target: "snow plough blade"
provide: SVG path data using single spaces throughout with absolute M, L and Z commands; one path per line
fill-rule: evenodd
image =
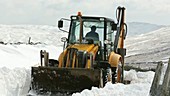
M 101 83 L 100 84 L 101 76 L 101 70 L 97 69 L 93 69 L 77 68 L 65 68 L 47 67 L 32 67 L 32 71 L 31 75 L 32 77 L 32 81 L 31 88 L 37 92 L 49 92 L 56 93 L 54 92 L 58 93 L 56 92 L 64 93 L 68 92 L 70 93 L 82 91 L 84 89 L 91 89 L 92 86 L 99 87 Z

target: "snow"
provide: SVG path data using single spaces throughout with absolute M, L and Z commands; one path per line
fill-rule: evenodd
M 5 43 L 17 43 L 19 42 L 24 43 L 28 43 L 29 37 L 31 37 L 31 42 L 38 43 L 44 43 L 50 45 L 62 45 L 61 40 L 61 39 L 59 38 L 64 37 L 68 35 L 62 32 L 58 32 L 58 28 L 54 26 L 42 25 L 0 25 L 0 33 L 1 33 L 0 37 L 0 41 L 3 41 Z
M 119 83 L 115 84 L 111 84 L 109 81 L 104 88 L 100 88 L 92 87 L 92 89 L 90 90 L 86 89 L 84 90 L 80 93 L 74 93 L 73 96 L 148 96 L 149 94 L 151 84 L 153 79 L 154 74 L 155 73 L 151 71 L 145 72 L 137 72 L 133 70 L 129 70 L 131 71 L 126 71 L 125 74 L 125 79 L 127 80 L 131 80 L 131 84 L 127 84 L 127 85 Z
M 22 96 L 27 95 L 25 94 L 29 91 L 26 90 L 29 90 L 30 82 L 29 84 L 30 80 L 30 70 L 28 70 L 24 68 L 20 68 L 10 69 L 6 67 L 2 67 L 1 69 L 0 67 L 0 85 L 1 83 L 0 92 L 1 96 Z
M 34 66 L 40 64 L 40 50 L 45 50 L 54 54 L 49 54 L 49 57 L 53 59 L 59 58 L 58 57 L 62 50 L 62 47 L 57 47 L 53 45 L 27 45 L 23 44 L 19 45 L 1 45 L 0 43 L 0 52 L 1 56 L 0 63 L 0 85 L 1 83 L 0 92 L 1 96 L 25 96 L 28 92 L 30 86 L 31 80 L 30 74 L 31 70 L 31 66 Z
M 62 48 L 63 47 L 57 47 L 53 45 L 27 45 L 23 44 L 19 45 L 4 45 L 0 44 L 0 51 L 1 55 L 0 66 L 1 67 L 7 66 L 5 67 L 10 68 L 20 67 L 29 68 L 34 65 L 39 63 L 40 59 L 40 50 L 47 50 L 45 51 L 49 52 L 54 54 L 50 54 L 50 58 L 53 59 L 59 58 L 58 57 L 61 52 Z
M 28 92 L 31 80 L 30 74 L 31 70 L 31 66 L 35 66 L 40 64 L 40 50 L 47 50 L 50 54 L 50 58 L 54 59 L 58 59 L 59 54 L 63 51 L 62 44 L 60 40 L 61 37 L 66 37 L 68 33 L 59 32 L 55 26 L 39 25 L 0 25 L 0 42 L 4 44 L 0 44 L 0 52 L 1 56 L 0 63 L 0 92 L 1 96 L 26 96 Z M 140 55 L 140 59 L 147 61 L 151 58 L 161 57 L 160 61 L 161 60 L 167 59 L 170 52 L 169 52 L 168 48 L 169 34 L 167 34 L 170 29 L 170 27 L 163 27 L 163 28 L 141 35 L 135 37 L 131 37 L 127 38 L 126 45 L 128 50 L 127 57 L 126 56 L 127 61 L 133 61 L 139 57 L 135 57 Z M 133 70 L 125 71 L 125 79 L 131 81 L 131 83 L 126 85 L 121 83 L 115 84 L 107 83 L 105 87 L 103 88 L 92 87 L 91 90 L 86 89 L 79 93 L 74 93 L 73 96 L 147 96 L 149 93 L 150 87 L 154 76 L 154 72 L 150 71 L 146 72 L 137 72 Z M 27 44 L 30 36 L 32 44 Z M 162 50 L 164 52 L 157 52 Z M 38 42 L 38 44 L 34 44 Z M 148 60 L 145 56 L 147 56 Z

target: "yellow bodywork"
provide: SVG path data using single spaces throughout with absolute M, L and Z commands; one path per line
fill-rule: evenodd
M 92 44 L 75 44 L 68 47 L 69 48 L 75 48 L 79 50 L 84 51 L 90 52 L 94 47 L 96 45 Z
M 64 50 L 65 51 L 61 53 L 58 60 L 59 60 L 59 68 L 64 67 L 63 65 L 63 60 L 66 55 L 70 55 L 66 53 L 68 53 L 68 50 L 66 49 L 73 48 L 78 49 L 80 51 L 85 51 L 89 54 L 92 54 L 93 58 L 93 60 L 92 58 L 93 62 L 96 56 L 96 54 L 98 50 L 99 46 L 98 45 L 90 44 L 73 44 L 75 45 L 71 45 Z M 69 66 L 69 62 L 70 58 L 67 58 L 66 62 L 66 66 L 65 67 L 71 67 L 73 68 L 78 65 L 75 63 L 76 61 L 77 59 L 75 54 L 74 54 L 72 63 L 73 65 L 72 66 Z M 87 68 L 91 68 L 91 63 L 92 61 L 88 58 L 87 62 L 85 67 Z M 75 66 L 74 64 L 76 64 Z
M 111 66 L 112 67 L 118 67 L 118 65 L 121 60 L 121 55 L 114 53 L 116 52 L 111 52 L 109 58 L 109 63 Z

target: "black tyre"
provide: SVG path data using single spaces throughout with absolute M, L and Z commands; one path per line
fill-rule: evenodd
M 54 59 L 49 59 L 49 66 L 58 67 L 59 63 L 59 61 Z
M 107 82 L 112 82 L 112 72 L 111 68 L 106 68 L 108 69 L 103 69 L 102 74 L 103 72 L 103 78 L 102 76 L 103 80 L 103 85 L 104 87 Z

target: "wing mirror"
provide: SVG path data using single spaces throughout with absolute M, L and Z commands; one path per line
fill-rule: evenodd
M 62 37 L 61 40 L 61 42 L 64 42 L 63 48 L 63 52 L 66 47 L 67 39 L 66 37 Z
M 59 20 L 58 23 L 58 28 L 62 28 L 63 26 L 63 20 Z

